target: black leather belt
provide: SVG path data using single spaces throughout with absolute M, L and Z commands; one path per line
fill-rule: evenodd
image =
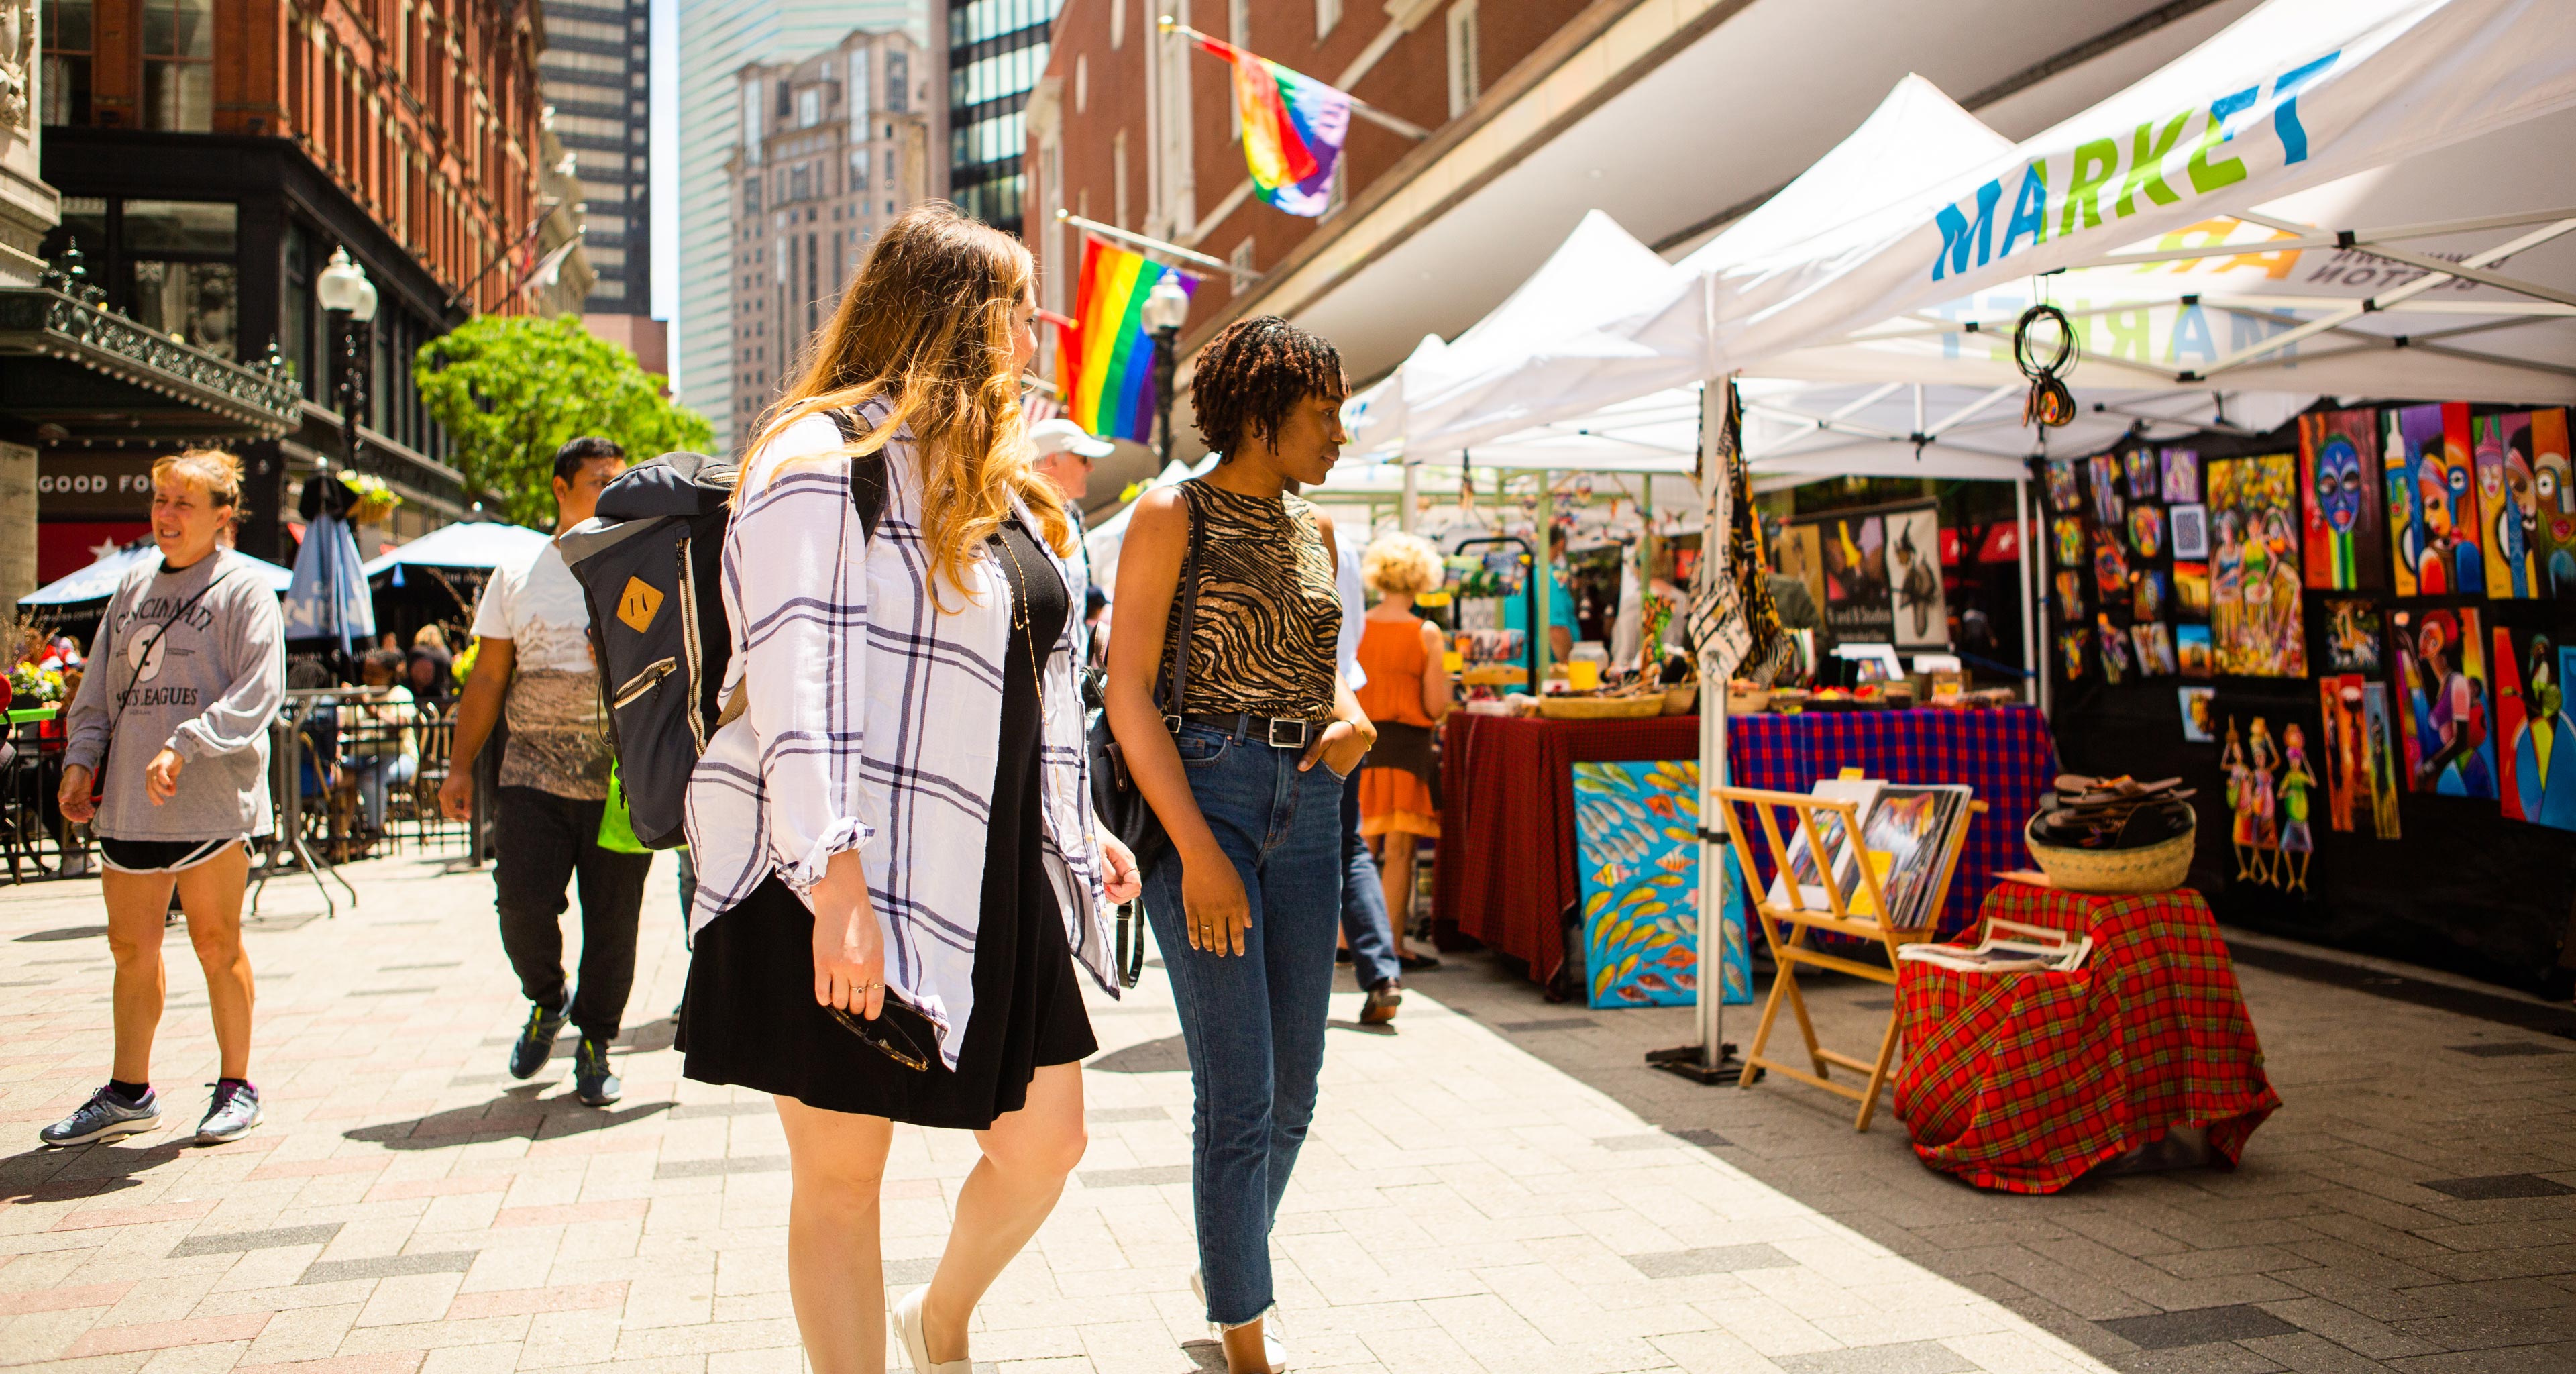
M 1194 724 L 1224 731 L 1230 735 L 1245 736 L 1262 741 L 1273 747 L 1304 750 L 1319 731 L 1315 724 L 1296 718 L 1270 718 L 1241 713 L 1189 713 L 1176 718 L 1166 717 L 1167 722 Z

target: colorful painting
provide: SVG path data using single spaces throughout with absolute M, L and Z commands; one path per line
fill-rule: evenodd
M 1825 605 L 1826 589 L 1820 526 L 1813 522 L 1794 522 L 1782 526 L 1777 537 L 1771 543 L 1772 556 L 1777 560 L 1778 572 L 1802 582 L 1816 607 Z
M 1891 785 L 1881 788 L 1863 823 L 1862 846 L 1876 875 L 1893 926 L 1912 928 L 1930 924 L 1938 914 L 1934 907 L 1954 833 L 1969 819 L 1970 788 L 1954 785 Z M 1865 890 L 1860 907 L 1869 906 Z
M 2159 499 L 2159 457 L 2157 451 L 2142 446 L 2130 450 L 2124 456 L 2128 493 L 2133 500 L 2152 501 Z
M 2171 506 L 2170 523 L 2172 553 L 2175 558 L 2207 559 L 2209 551 L 2207 508 L 2199 503 Z
M 2127 589 L 2129 578 L 2128 564 L 2118 536 L 2112 528 L 2098 528 L 2092 531 L 2094 546 L 2094 565 L 2098 592 L 2107 600 L 2122 595 Z
M 2165 510 L 2162 506 L 2142 504 L 2132 507 L 2129 513 L 2129 533 L 2131 545 L 2140 557 L 2151 560 L 2159 557 L 2164 544 L 2165 528 Z
M 2124 526 L 2125 508 L 2119 489 L 2121 465 L 2118 455 L 2106 453 L 2095 455 L 2088 460 L 2088 475 L 2095 521 L 2098 525 L 2115 530 Z
M 2400 610 L 2391 615 L 2391 648 L 2404 696 L 2400 709 L 2404 753 L 2411 790 L 2447 796 L 2498 799 L 2495 730 L 2479 612 L 2470 608 L 2437 608 L 2417 611 Z
M 2137 657 L 2137 665 L 2141 676 L 2174 676 L 2177 670 L 2175 648 L 2170 628 L 2162 621 L 2132 625 L 2129 632 Z
M 2567 410 L 2553 409 L 2533 412 L 2527 433 L 2534 484 L 2534 525 L 2531 539 L 2541 594 L 2558 599 L 2576 599 L 2576 472 L 2572 472 Z
M 2199 503 L 2202 499 L 2202 479 L 2200 458 L 2196 450 L 2181 448 L 2161 449 L 2163 498 L 2170 503 Z
M 2213 461 L 2207 471 L 2209 503 L 2214 527 L 2211 612 L 2217 671 L 2223 675 L 2302 677 L 2307 673 L 2297 536 L 2292 508 L 2296 498 L 2295 459 L 2284 454 Z
M 2079 623 L 2060 630 L 2057 643 L 2058 657 L 2063 679 L 2070 682 L 2079 680 L 2085 675 L 2085 660 L 2091 633 L 2087 627 Z
M 2356 673 L 2319 678 L 2322 729 L 2319 746 L 2326 777 L 2329 825 L 2338 833 L 2352 833 L 2356 828 L 2356 817 L 2369 790 L 2365 726 L 2362 712 L 2364 680 Z
M 2305 586 L 2331 590 L 2375 589 L 2385 585 L 2383 569 L 2375 555 L 2383 525 L 2382 469 L 2378 455 L 2378 415 L 2372 410 L 2311 412 L 2298 418 L 2300 499 L 2304 526 Z
M 2209 626 L 2205 624 L 2182 624 L 2175 627 L 2177 670 L 2181 677 L 2207 679 L 2214 677 L 2214 660 Z
M 1573 767 L 1590 1007 L 1690 1005 L 1697 1001 L 1700 847 L 1697 841 L 1699 778 L 1697 761 L 1642 763 L 1576 763 Z M 1721 921 L 1723 1002 L 1743 1005 L 1753 1000 L 1742 889 L 1729 848 L 1724 916 Z
M 2364 744 L 2368 766 L 2374 833 L 2381 839 L 2400 839 L 2399 795 L 2403 790 L 2400 771 L 2398 733 L 2391 716 L 2386 685 L 2376 682 L 2363 683 Z
M 2490 599 L 2529 599 L 2540 596 L 2536 540 L 2537 508 L 2530 437 L 2530 412 L 2479 415 L 2472 419 L 2473 461 L 2484 520 L 2485 586 Z
M 2176 561 L 2171 567 L 2173 603 L 2180 614 L 2198 617 L 2208 617 L 2211 608 L 2209 567 L 2206 563 Z
M 1888 574 L 1893 600 L 1893 643 L 1900 648 L 1920 649 L 1948 647 L 1949 633 L 1939 557 L 1940 539 L 1937 507 L 1929 506 L 1892 512 L 1886 518 L 1888 549 Z
M 2079 511 L 2082 503 L 2076 464 L 2077 460 L 2069 458 L 2051 458 L 2045 465 L 2048 504 L 2051 510 L 2063 514 Z
M 2214 688 L 2206 686 L 2184 686 L 2177 689 L 2183 728 L 2183 738 L 2186 742 L 2203 744 L 2216 742 L 2214 715 Z
M 1886 526 L 1882 515 L 1822 520 L 1826 596 L 1822 609 L 1827 624 L 1844 642 L 1885 642 L 1891 638 L 1893 619 L 1886 562 Z
M 2130 643 L 2124 631 L 2113 623 L 2108 614 L 2096 614 L 2096 632 L 2104 680 L 2110 685 L 2120 685 L 2130 675 Z
M 2576 719 L 2571 719 L 2566 673 L 2576 666 L 2576 646 L 2559 647 L 2549 633 L 2513 630 L 2500 626 L 2493 630 L 2501 809 L 2505 817 L 2576 831 Z
M 2225 796 L 2230 812 L 2230 843 L 2238 863 L 2237 879 L 2270 883 L 2279 844 L 2278 782 L 2282 759 L 2265 717 L 2254 717 L 2248 730 L 2241 734 L 2234 716 L 2227 718 L 2221 764 L 2225 780 Z
M 2084 616 L 2085 601 L 2082 589 L 2082 576 L 2079 572 L 2061 571 L 2054 574 L 2053 583 L 2056 609 L 2060 620 L 2079 620 Z
M 2060 567 L 2081 568 L 2085 560 L 2085 540 L 2082 520 L 2076 517 L 2058 517 L 2051 522 L 2057 562 Z
M 2326 605 L 2324 668 L 2329 673 L 2356 673 L 2377 676 L 2381 671 L 2383 634 L 2381 613 L 2376 603 L 2365 600 L 2328 599 Z
M 2480 547 L 2483 528 L 2473 467 L 2468 409 L 2464 402 L 2393 409 L 2383 412 L 2383 454 L 2394 590 L 2400 596 L 2484 592 L 2486 569 Z
M 2158 568 L 2142 568 L 2132 575 L 2132 619 L 2139 622 L 2162 620 L 2170 600 L 2166 571 Z

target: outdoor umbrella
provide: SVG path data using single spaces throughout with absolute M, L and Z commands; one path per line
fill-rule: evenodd
M 309 523 L 295 562 L 292 581 L 282 605 L 285 636 L 289 639 L 329 638 L 336 640 L 343 655 L 353 653 L 353 646 L 374 638 L 375 622 L 364 570 L 351 530 L 343 518 L 348 501 L 345 486 L 327 477 L 317 477 L 307 484 L 305 506 Z
M 161 558 L 157 548 L 147 537 L 19 599 L 20 606 L 55 608 L 105 600 L 113 594 L 127 573 L 136 565 Z M 293 577 L 289 570 L 248 555 L 238 555 L 262 570 L 273 590 L 284 593 Z

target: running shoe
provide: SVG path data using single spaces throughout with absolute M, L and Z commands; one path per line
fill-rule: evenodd
M 618 1101 L 622 1093 L 621 1080 L 610 1070 L 607 1041 L 584 1034 L 578 1041 L 574 1059 L 575 1094 L 580 1102 L 593 1107 L 606 1107 Z
M 571 1000 L 568 995 L 562 1007 L 553 1011 L 532 1004 L 528 1019 L 512 1048 L 508 1068 L 512 1077 L 524 1080 L 532 1077 L 542 1069 L 552 1054 L 555 1041 L 568 1020 Z
M 248 1083 L 220 1082 L 215 1085 L 210 1103 L 197 1131 L 196 1142 L 202 1145 L 217 1144 L 239 1138 L 261 1122 L 262 1112 L 257 1089 Z
M 1394 1020 L 1401 1002 L 1400 984 L 1390 981 L 1368 990 L 1359 1018 L 1362 1025 L 1381 1025 Z
M 161 1113 L 156 1094 L 150 1094 L 139 1104 L 128 1104 L 110 1088 L 102 1084 L 78 1110 L 62 1120 L 39 1130 L 41 1144 L 51 1147 L 73 1146 L 120 1136 L 157 1130 L 161 1123 Z

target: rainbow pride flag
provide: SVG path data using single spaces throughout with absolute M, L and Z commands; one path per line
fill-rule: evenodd
M 1309 217 L 1320 216 L 1328 206 L 1333 170 L 1348 133 L 1352 99 L 1346 92 L 1202 34 L 1197 40 L 1203 50 L 1231 64 L 1249 171 L 1260 199 L 1285 213 Z
M 1195 278 L 1094 238 L 1086 237 L 1076 296 L 1075 327 L 1059 330 L 1059 373 L 1068 417 L 1097 437 L 1148 441 L 1155 418 L 1151 379 L 1155 343 L 1141 321 L 1142 305 L 1166 273 L 1177 276 L 1184 292 L 1195 289 Z

